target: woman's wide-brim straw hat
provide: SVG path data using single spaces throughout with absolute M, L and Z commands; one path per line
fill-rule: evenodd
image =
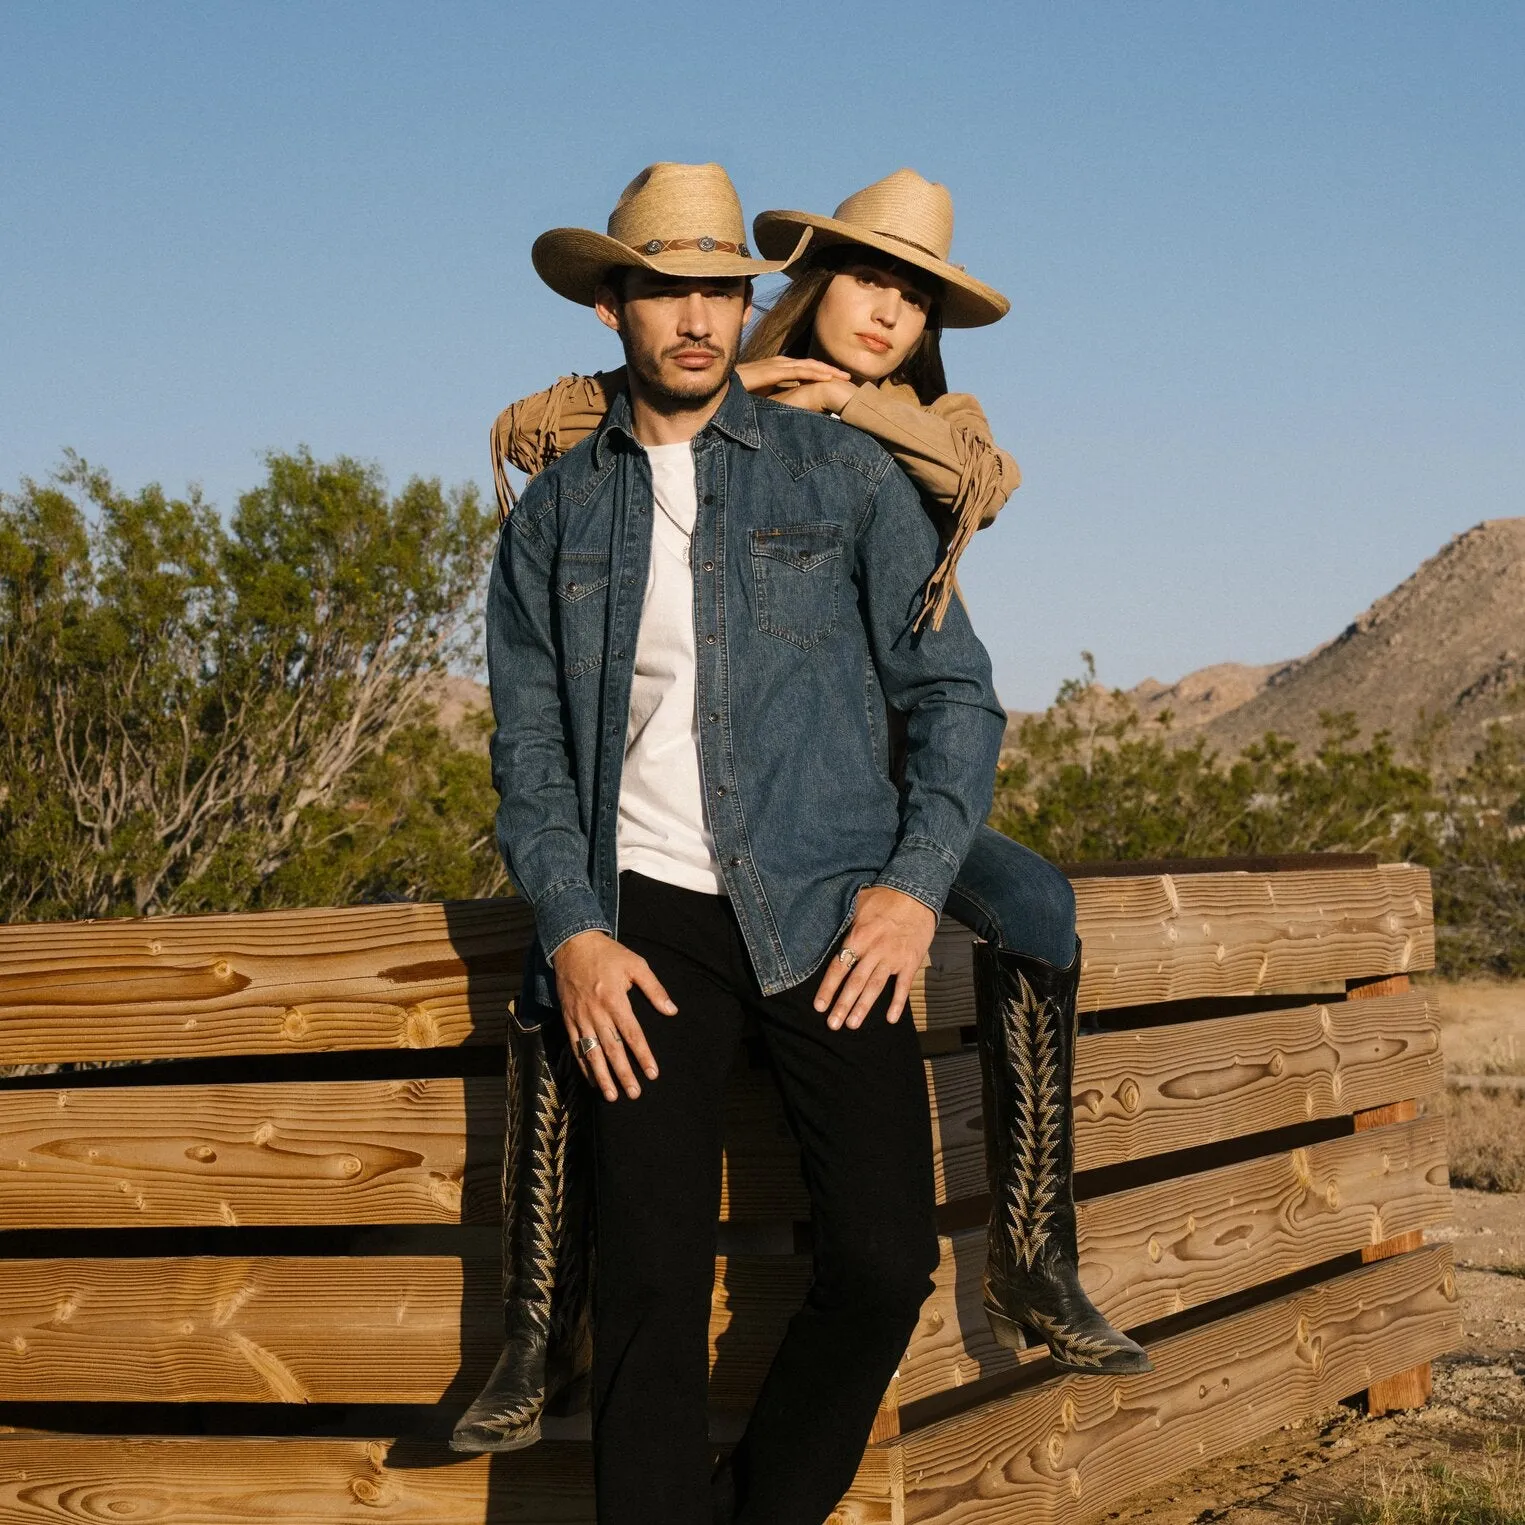
M 776 259 L 754 259 L 746 241 L 746 227 L 739 198 L 726 171 L 716 163 L 693 165 L 663 162 L 647 167 L 625 188 L 608 220 L 607 234 L 576 228 L 556 228 L 539 236 L 532 247 L 532 259 L 537 273 L 556 292 L 574 302 L 592 307 L 598 287 L 618 268 L 642 268 L 673 276 L 729 278 L 758 276 L 778 272 L 802 254 L 811 235 L 805 230 Z
M 878 250 L 937 276 L 943 284 L 941 319 L 945 327 L 974 327 L 993 323 L 1009 312 L 1010 302 L 1002 294 L 949 261 L 954 219 L 952 198 L 946 187 L 903 168 L 846 198 L 831 217 L 799 211 L 763 211 L 754 222 L 754 238 L 760 252 L 769 257 L 782 257 L 802 232 L 812 234 L 811 253 L 833 244 L 852 243 Z

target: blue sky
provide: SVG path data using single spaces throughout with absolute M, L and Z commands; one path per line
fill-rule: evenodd
M 1454 534 L 1480 519 L 1525 514 L 1525 91 L 1525 7 L 1515 3 L 907 4 L 642 5 L 12 3 L 0 11 L 0 485 L 47 473 L 71 446 L 130 486 L 197 482 L 223 507 L 260 477 L 262 451 L 298 445 L 378 461 L 397 484 L 413 473 L 488 484 L 487 429 L 498 407 L 565 370 L 612 363 L 612 337 L 539 284 L 527 258 L 535 234 L 558 223 L 600 227 L 622 185 L 647 161 L 720 159 L 748 206 L 829 209 L 851 190 L 905 163 L 951 186 L 959 212 L 954 257 L 1013 298 L 1011 317 L 945 343 L 952 385 L 978 394 L 1026 484 L 966 562 L 965 590 L 1009 706 L 1040 707 L 1090 647 L 1107 682 L 1172 679 L 1206 662 L 1290 657 L 1327 638 Z

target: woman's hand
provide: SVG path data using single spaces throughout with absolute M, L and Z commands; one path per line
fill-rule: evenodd
M 627 1051 L 651 1081 L 657 1078 L 658 1068 L 631 1005 L 628 992 L 635 985 L 659 1011 L 672 1016 L 678 1010 L 646 960 L 602 931 L 588 931 L 569 938 L 557 948 L 552 960 L 563 1019 L 578 1065 L 586 1079 L 599 1088 L 609 1103 L 618 1100 L 617 1080 L 632 1100 L 641 1094 Z M 580 1038 L 596 1039 L 596 1046 L 584 1055 L 578 1048 Z
M 736 374 L 750 394 L 771 397 L 782 388 L 799 388 L 813 383 L 838 382 L 851 384 L 850 373 L 822 361 L 779 356 L 762 360 L 743 362 L 736 367 Z M 782 401 L 788 398 L 781 396 L 774 399 Z
M 858 894 L 853 920 L 842 945 L 857 957 L 844 963 L 840 953 L 830 960 L 813 1003 L 818 1012 L 831 1007 L 826 1023 L 833 1031 L 845 1025 L 854 1030 L 862 1024 L 892 976 L 896 987 L 886 1018 L 891 1023 L 897 1022 L 906 1006 L 914 976 L 923 965 L 939 920 L 930 908 L 912 896 L 886 886 L 868 886 Z
M 847 405 L 856 390 L 851 381 L 821 381 L 808 383 L 773 394 L 772 401 L 825 414 L 840 414 Z

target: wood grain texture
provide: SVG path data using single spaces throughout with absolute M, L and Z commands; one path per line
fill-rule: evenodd
M 454 1079 L 70 1089 L 0 1093 L 0 1228 L 497 1222 L 505 1106 L 502 1082 Z
M 0 1398 L 71 1401 L 436 1402 L 490 1370 L 500 1338 L 497 1261 L 443 1256 L 347 1257 L 271 1256 L 8 1261 L 0 1285 Z M 1443 1122 L 1428 1118 L 1093 1200 L 1081 1206 L 1082 1279 L 1108 1316 L 1128 1327 L 1218 1298 L 1412 1228 L 1442 1222 L 1446 1212 Z M 748 1254 L 717 1261 L 710 1331 L 714 1401 L 732 1408 L 750 1403 L 809 1281 L 809 1257 Z M 993 1344 L 980 1306 L 983 1230 L 945 1237 L 935 1286 L 901 1367 L 898 1404 L 1012 1369 L 1012 1358 Z
M 1403 1096 L 1433 1094 L 1443 1080 L 1438 1017 L 1422 993 L 1411 992 L 1357 1003 L 1337 1002 L 1108 1033 L 1082 1034 L 1078 1041 L 1074 1088 L 1076 1169 L 1087 1170 L 1351 1112 Z M 806 1218 L 809 1203 L 799 1177 L 798 1156 L 773 1085 L 765 1071 L 747 1071 L 732 1078 L 724 1214 L 729 1219 Z M 966 1051 L 925 1060 L 933 1113 L 940 1203 L 976 1196 L 984 1192 L 983 1125 L 977 1053 Z
M 1440 1090 L 1443 1074 L 1438 1016 L 1421 992 L 1409 992 L 1361 1002 L 1336 1002 L 1148 1028 L 1082 1035 L 1078 1043 L 1074 1089 L 1076 1169 L 1094 1168 L 1353 1111 Z
M 1426 1118 L 1092 1199 L 1079 1205 L 1081 1281 L 1104 1314 L 1122 1328 L 1135 1328 L 1370 1246 L 1397 1231 L 1421 1230 L 1449 1219 L 1444 1119 Z M 1017 1370 L 1017 1357 L 995 1344 L 983 1311 L 984 1229 L 944 1236 L 933 1287 L 899 1370 L 896 1405 L 909 1405 L 944 1391 Z M 806 1286 L 809 1262 L 733 1257 L 717 1276 L 711 1327 L 713 1366 L 732 1392 L 758 1383 Z
M 1152 1345 L 1153 1374 L 1123 1379 L 1059 1377 L 872 1449 L 830 1525 L 895 1525 L 922 1520 L 955 1525 L 1003 1525 L 1013 1518 L 1065 1525 L 1113 1505 L 1128 1494 L 1334 1401 L 1383 1371 L 1448 1349 L 1460 1336 L 1456 1294 L 1446 1249 L 1433 1248 L 1366 1267 L 1342 1278 Z M 0 1514 L 17 1525 L 152 1518 L 160 1525 L 243 1525 L 244 1521 L 405 1520 L 412 1525 L 589 1525 L 593 1518 L 586 1445 L 555 1441 L 503 1458 L 454 1458 L 440 1447 L 412 1441 L 102 1438 L 23 1432 L 0 1435 Z
M 1414 1367 L 1379 1380 L 1368 1388 L 1366 1396 L 1368 1413 L 1376 1417 L 1395 1410 L 1422 1407 L 1428 1402 L 1432 1389 L 1432 1375 L 1429 1363 L 1425 1362 Z M 1414 1118 L 1418 1111 L 1416 1101 L 1407 1100 L 1357 1112 L 1352 1120 L 1358 1132 Z M 1410 988 L 1410 978 L 1404 974 L 1382 979 L 1348 981 L 1347 1000 L 1360 1001 L 1400 993 Z M 1400 1233 L 1362 1250 L 1363 1261 L 1371 1262 L 1419 1248 L 1424 1242 L 1423 1230 Z
M 1080 1007 L 1091 1010 L 1196 997 L 1309 989 L 1310 983 L 1430 968 L 1435 956 L 1429 871 L 1407 864 L 1366 869 L 1264 874 L 1233 873 L 1076 880 L 1078 926 L 1084 950 Z
M 406 1081 L 272 1082 L 243 1085 L 58 1088 L 0 1093 L 0 1228 L 495 1222 L 502 1143 L 503 1091 L 495 1079 L 446 1079 Z M 1345 1112 L 1397 1097 L 1430 1094 L 1442 1081 L 1438 1022 L 1423 994 L 1414 993 L 1080 1037 L 1075 1085 L 1077 1165 L 1085 1169 Z M 791 1220 L 809 1216 L 796 1149 L 769 1073 L 738 1066 L 729 1095 L 723 1216 L 732 1221 Z M 924 1061 L 933 1111 L 939 1201 L 974 1198 L 984 1191 L 983 1127 L 977 1054 L 966 1050 Z
M 526 1451 L 492 1458 L 456 1456 L 444 1447 L 395 1438 L 323 1439 L 100 1437 L 22 1431 L 0 1435 L 0 1516 L 10 1525 L 106 1525 L 110 1522 L 151 1520 L 157 1525 L 313 1525 L 317 1522 L 398 1522 L 407 1525 L 592 1525 L 595 1519 L 589 1448 L 585 1443 L 547 1440 Z M 852 1490 L 825 1525 L 903 1525 L 898 1503 L 899 1457 L 890 1451 L 867 1454 Z
M 502 1039 L 504 1016 L 533 930 L 529 907 L 518 899 L 368 906 L 229 915 L 0 926 L 0 1062 L 318 1052 L 357 1048 L 423 1048 Z
M 442 904 L 369 906 L 217 916 L 0 925 L 0 1063 L 137 1059 L 444 1046 L 501 1041 L 506 1005 L 515 992 L 533 927 L 524 901 L 504 899 Z M 1430 966 L 1434 957 L 1427 871 L 1401 865 L 1377 868 L 1078 879 L 1079 927 L 1086 951 L 1080 1003 L 1085 1010 L 1209 995 L 1245 995 Z M 972 1020 L 968 931 L 947 921 L 912 994 L 913 1015 L 922 1029 L 956 1029 Z
M 1134 1378 L 1060 1377 L 905 1435 L 896 1444 L 902 1455 L 906 1525 L 1005 1525 L 1014 1518 L 1037 1525 L 1059 1525 L 1093 1516 L 1133 1493 L 1337 1401 L 1373 1380 L 1450 1349 L 1460 1338 L 1459 1306 L 1448 1250 L 1437 1246 L 1368 1266 L 1306 1290 L 1150 1345 L 1154 1371 Z

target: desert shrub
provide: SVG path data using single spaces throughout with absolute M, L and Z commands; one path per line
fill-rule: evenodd
M 242 496 L 227 526 L 196 493 L 174 500 L 154 485 L 132 496 L 74 457 L 54 480 L 0 496 L 0 921 L 204 910 L 393 893 L 476 891 L 502 882 L 486 832 L 493 811 L 485 753 L 461 754 L 432 729 L 428 701 L 443 671 L 475 653 L 492 522 L 472 489 L 450 493 L 416 478 L 394 496 L 376 471 L 344 457 L 321 463 L 302 451 L 268 456 L 264 483 Z
M 1475 1190 L 1512 1192 L 1525 1191 L 1525 1099 L 1518 1092 L 1452 1088 L 1446 1091 L 1442 1105 L 1447 1119 L 1447 1148 L 1451 1184 Z

